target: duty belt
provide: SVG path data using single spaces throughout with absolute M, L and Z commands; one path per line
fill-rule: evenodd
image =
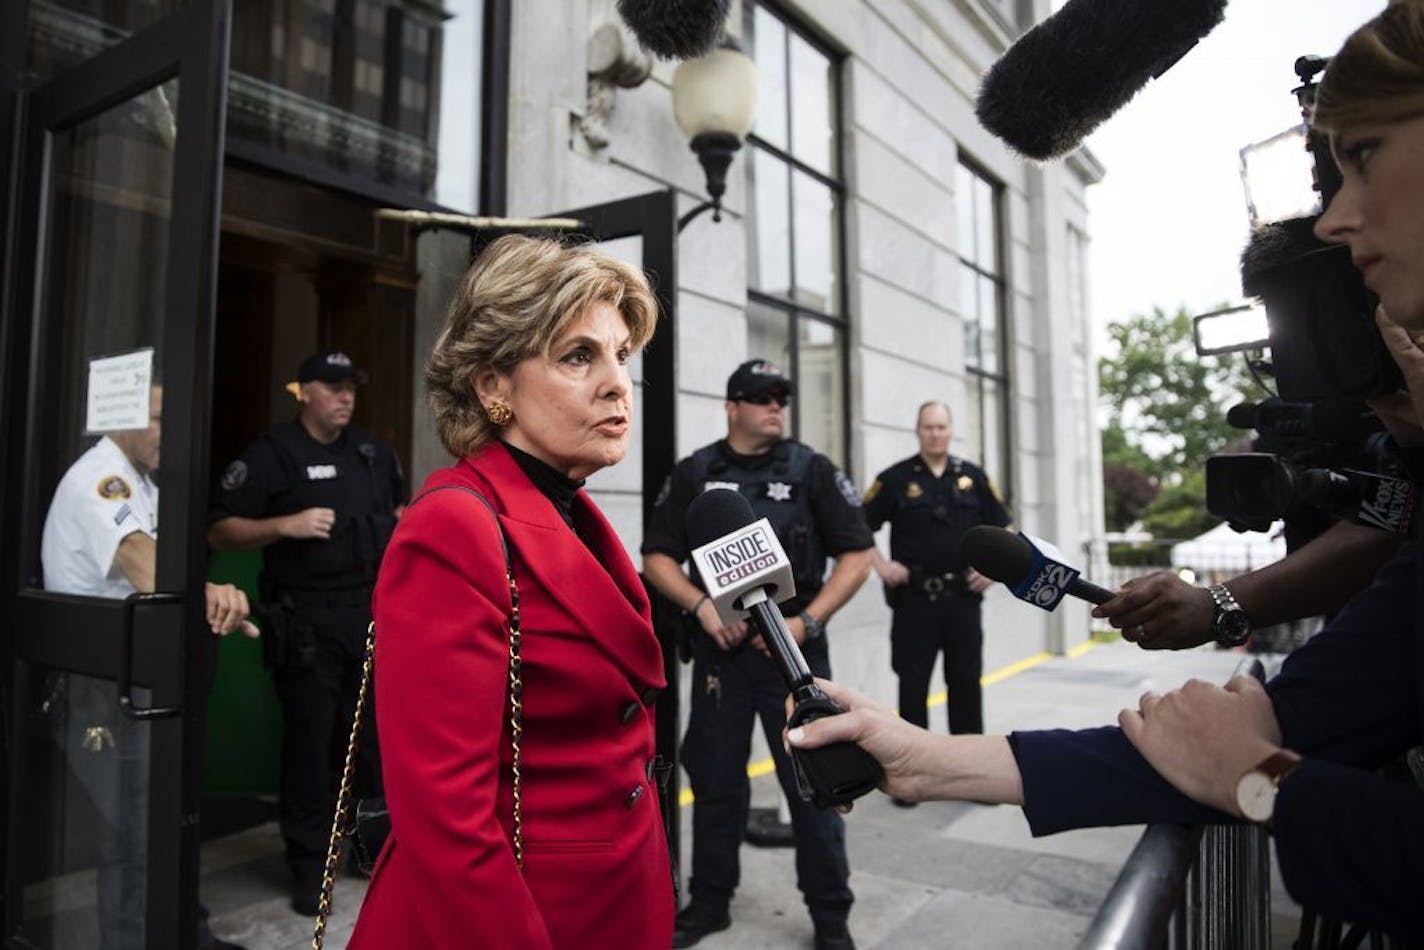
M 948 589 L 952 589 L 956 583 L 962 588 L 964 584 L 962 575 L 950 572 L 925 576 L 921 583 L 921 587 L 924 592 L 932 596 L 936 596 Z
M 910 589 L 922 592 L 933 600 L 946 592 L 968 592 L 967 578 L 965 572 L 953 572 L 925 573 L 920 566 L 912 566 L 908 585 Z

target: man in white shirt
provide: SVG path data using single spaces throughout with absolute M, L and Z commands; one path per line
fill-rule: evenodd
M 53 592 L 120 599 L 155 589 L 158 493 L 153 477 L 160 459 L 162 389 L 156 385 L 151 391 L 150 422 L 146 428 L 108 433 L 71 465 L 56 488 L 43 528 L 41 555 L 45 588 Z M 99 827 L 91 829 L 99 860 L 97 879 L 100 947 L 126 949 L 144 947 L 149 731 L 119 712 L 115 682 L 72 674 L 56 681 L 55 699 L 64 696 L 54 734 L 63 747 L 73 782 L 66 794 L 87 797 L 99 816 Z M 248 636 L 256 636 L 246 595 L 234 585 L 205 584 L 206 620 L 215 635 L 241 628 Z M 232 948 L 233 944 L 213 938 L 204 915 L 199 928 L 199 948 Z M 147 690 L 137 689 L 140 702 Z

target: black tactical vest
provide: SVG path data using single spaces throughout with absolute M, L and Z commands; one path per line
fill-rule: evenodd
M 723 451 L 724 441 L 703 447 L 693 454 L 693 470 L 699 493 L 715 487 L 737 490 L 747 498 L 755 515 L 767 518 L 791 561 L 798 598 L 811 598 L 823 585 L 827 558 L 824 546 L 815 525 L 809 497 L 809 469 L 815 451 L 803 444 L 790 439 L 779 442 L 770 452 L 771 463 L 750 467 Z
M 396 483 L 393 455 L 381 447 L 370 434 L 350 426 L 343 435 L 337 452 L 316 442 L 298 424 L 275 427 L 263 435 L 274 450 L 284 473 L 287 490 L 274 496 L 268 516 L 285 515 L 313 507 L 333 508 L 336 517 L 328 539 L 282 539 L 264 549 L 265 580 L 279 588 L 295 590 L 336 590 L 370 585 L 374 580 L 381 556 L 395 527 L 393 487 Z

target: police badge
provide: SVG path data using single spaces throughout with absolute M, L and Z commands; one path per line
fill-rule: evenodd
M 131 490 L 127 482 L 119 474 L 102 477 L 97 487 L 97 491 L 100 498 L 111 501 L 131 498 Z

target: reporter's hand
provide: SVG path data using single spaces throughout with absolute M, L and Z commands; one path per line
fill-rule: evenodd
M 1400 446 L 1415 446 L 1424 444 L 1424 350 L 1409 331 L 1392 321 L 1381 304 L 1376 311 L 1375 320 L 1387 349 L 1402 373 L 1408 392 L 1400 392 L 1368 401 L 1369 405 Z
M 879 572 L 881 579 L 887 586 L 894 587 L 902 586 L 908 583 L 910 576 L 910 569 L 902 563 L 894 560 L 887 560 L 883 570 Z
M 1209 591 L 1187 583 L 1172 571 L 1159 571 L 1127 581 L 1112 599 L 1093 609 L 1091 616 L 1108 619 L 1113 627 L 1121 629 L 1123 638 L 1146 649 L 1181 649 L 1211 642 L 1214 607 Z
M 280 533 L 285 537 L 291 539 L 328 539 L 335 520 L 334 509 L 323 507 L 312 507 L 286 516 L 280 524 Z
M 241 629 L 248 638 L 259 637 L 259 630 L 248 618 L 250 614 L 249 603 L 245 593 L 234 585 L 205 582 L 205 618 L 214 635 L 224 636 L 236 629 Z
M 825 694 L 847 710 L 844 714 L 818 719 L 786 732 L 784 737 L 790 748 L 811 749 L 841 741 L 850 741 L 858 744 L 882 765 L 886 776 L 879 787 L 890 795 L 907 800 L 918 800 L 925 797 L 922 787 L 927 784 L 924 764 L 925 752 L 923 745 L 932 738 L 928 732 L 899 718 L 895 713 L 856 691 L 817 677 L 815 682 Z M 795 706 L 789 696 L 786 703 L 788 717 Z
M 967 568 L 964 575 L 965 584 L 968 590 L 973 593 L 981 593 L 994 583 L 991 579 L 978 572 L 972 568 Z
M 1223 688 L 1197 678 L 1162 696 L 1150 691 L 1142 696 L 1137 710 L 1123 709 L 1118 721 L 1127 739 L 1167 781 L 1190 798 L 1234 815 L 1241 815 L 1234 796 L 1238 778 L 1281 747 L 1281 733 L 1269 696 L 1256 678 L 1239 674 Z

